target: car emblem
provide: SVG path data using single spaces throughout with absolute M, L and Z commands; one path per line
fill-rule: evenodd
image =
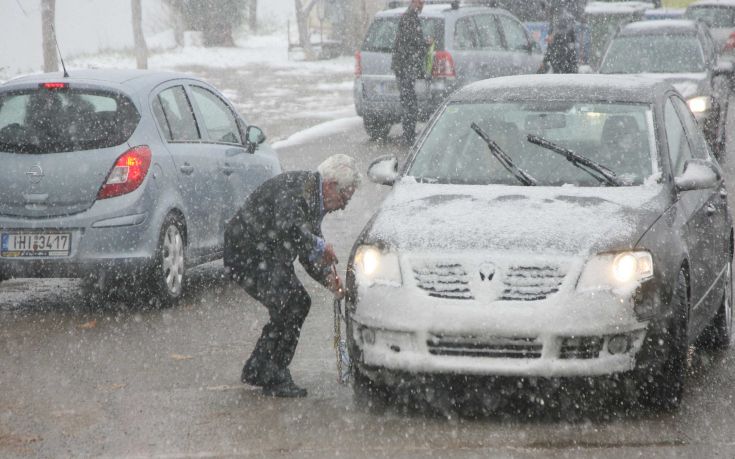
M 39 162 L 37 164 L 31 167 L 26 173 L 29 179 L 32 184 L 36 184 L 40 183 L 44 176 L 43 170 Z
M 496 268 L 494 264 L 489 262 L 485 262 L 480 265 L 479 270 L 480 277 L 481 281 L 492 281 L 494 276 L 496 272 Z

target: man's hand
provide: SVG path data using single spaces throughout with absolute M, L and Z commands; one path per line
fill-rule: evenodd
M 340 278 L 336 271 L 332 271 L 327 278 L 327 284 L 328 288 L 334 295 L 336 299 L 340 300 L 344 298 L 345 292 Z
M 338 264 L 338 260 L 336 255 L 332 244 L 326 244 L 322 258 L 322 262 L 325 266 L 334 265 Z

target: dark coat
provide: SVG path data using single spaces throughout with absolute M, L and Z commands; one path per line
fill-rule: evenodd
M 292 264 L 297 257 L 308 273 L 316 280 L 325 286 L 330 267 L 321 265 L 320 260 L 308 260 L 318 246 L 319 239 L 323 239 L 321 229 L 322 214 L 321 203 L 320 176 L 317 172 L 293 171 L 283 173 L 268 180 L 251 193 L 243 205 L 225 227 L 224 250 L 224 264 L 235 278 L 255 277 L 259 274 L 270 272 L 274 268 Z
M 410 8 L 401 16 L 393 48 L 392 55 L 391 68 L 398 78 L 424 78 L 426 55 L 428 50 L 428 46 L 424 37 L 418 12 Z

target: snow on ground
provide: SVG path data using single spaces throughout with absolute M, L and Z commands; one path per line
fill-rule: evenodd
M 148 58 L 149 69 L 183 71 L 204 78 L 223 92 L 231 101 L 248 122 L 262 126 L 271 141 L 276 141 L 280 146 L 292 146 L 298 141 L 290 139 L 285 143 L 278 142 L 306 128 L 310 132 L 294 138 L 311 140 L 321 135 L 328 135 L 335 126 L 340 130 L 341 123 L 331 124 L 311 130 L 312 126 L 321 122 L 352 118 L 356 115 L 352 96 L 354 61 L 350 55 L 330 60 L 305 61 L 300 53 L 289 53 L 286 33 L 281 32 L 268 35 L 243 36 L 238 39 L 234 48 L 208 48 L 200 46 L 188 46 L 153 54 Z M 70 59 L 66 66 L 71 70 L 75 68 L 135 68 L 135 57 L 126 53 L 109 52 Z
M 295 133 L 285 140 L 273 143 L 272 147 L 276 149 L 280 149 L 300 144 L 317 139 L 329 136 L 333 134 L 350 130 L 362 124 L 362 118 L 356 116 L 338 119 L 322 123 L 311 128 Z

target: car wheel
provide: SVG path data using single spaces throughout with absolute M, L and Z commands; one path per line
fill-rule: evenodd
M 646 341 L 647 345 L 653 346 L 648 355 L 660 357 L 657 361 L 650 362 L 647 367 L 638 369 L 636 377 L 638 381 L 638 402 L 644 406 L 669 411 L 676 409 L 680 405 L 686 376 L 688 344 L 689 300 L 687 279 L 683 270 L 679 272 L 671 306 L 673 313 L 670 323 L 663 331 L 662 335 Z
M 699 338 L 698 343 L 701 347 L 710 350 L 723 350 L 729 348 L 732 337 L 732 280 L 731 265 L 728 263 L 728 271 L 726 275 L 726 285 L 721 304 L 717 312 L 712 321 Z
M 184 227 L 181 221 L 173 215 L 169 215 L 164 221 L 162 227 L 155 259 L 150 275 L 149 282 L 150 289 L 154 299 L 158 299 L 164 306 L 174 303 L 183 295 L 185 268 L 185 238 Z
M 352 378 L 353 394 L 353 400 L 356 406 L 375 412 L 384 411 L 388 404 L 390 396 L 388 388 L 373 381 L 359 369 L 358 365 L 353 364 Z
M 387 139 L 388 134 L 392 126 L 392 123 L 380 120 L 374 117 L 364 116 L 363 121 L 364 127 L 370 139 L 375 141 L 379 140 L 383 140 Z

